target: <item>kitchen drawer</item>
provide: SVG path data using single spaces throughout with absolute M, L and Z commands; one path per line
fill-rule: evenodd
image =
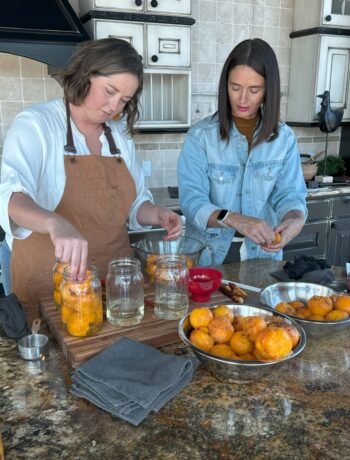
M 79 0 L 80 14 L 82 15 L 93 9 L 114 11 L 147 12 L 151 13 L 174 14 L 189 15 L 191 12 L 191 0 Z
M 330 204 L 330 200 L 321 200 L 323 201 L 317 200 L 319 201 L 308 201 L 307 204 L 308 213 L 307 222 L 311 221 L 322 220 L 327 219 L 329 215 Z
M 130 43 L 137 51 L 143 57 L 144 49 L 144 29 L 142 24 L 138 23 L 109 20 L 91 19 L 85 23 L 84 26 L 90 36 L 97 39 L 108 38 L 117 38 L 122 39 Z
M 332 207 L 331 216 L 334 217 L 345 217 L 350 216 L 350 196 L 344 196 L 346 197 L 333 198 L 332 203 Z
M 160 67 L 164 68 L 171 67 L 190 67 L 191 61 L 191 52 L 189 44 L 191 43 L 191 31 L 189 26 L 184 26 L 146 25 L 147 47 L 147 53 L 146 64 L 150 67 Z

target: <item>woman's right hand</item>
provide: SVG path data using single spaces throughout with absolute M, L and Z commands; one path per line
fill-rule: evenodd
M 77 276 L 79 279 L 84 277 L 86 267 L 88 252 L 88 242 L 76 229 L 72 224 L 60 215 L 53 213 L 51 217 L 48 220 L 48 231 L 55 248 L 55 257 L 61 261 L 70 263 L 72 277 Z
M 55 257 L 60 260 L 71 264 L 72 275 L 80 278 L 84 277 L 88 253 L 88 244 L 84 237 L 81 235 L 71 223 L 61 216 L 53 211 L 49 211 L 37 205 L 32 198 L 21 192 L 13 193 L 9 202 L 9 216 L 11 220 L 19 226 L 40 233 L 49 234 L 55 248 Z
M 275 234 L 273 230 L 266 221 L 253 217 L 243 215 L 232 211 L 226 219 L 225 222 L 229 227 L 235 228 L 238 232 L 247 237 L 259 245 L 270 244 L 275 240 Z

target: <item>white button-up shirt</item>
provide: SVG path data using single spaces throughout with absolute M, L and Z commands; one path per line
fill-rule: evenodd
M 6 241 L 11 249 L 13 237 L 21 239 L 25 238 L 31 234 L 30 230 L 17 226 L 9 218 L 7 206 L 13 192 L 22 192 L 29 196 L 41 207 L 50 211 L 54 211 L 59 203 L 64 191 L 66 178 L 65 174 L 64 161 L 67 125 L 65 108 L 62 98 L 34 105 L 16 116 L 7 134 L 4 144 L 1 173 L 0 196 L 0 224 L 6 233 Z M 145 228 L 138 223 L 136 218 L 139 207 L 145 201 L 152 201 L 152 194 L 145 186 L 143 174 L 137 159 L 133 140 L 126 134 L 124 121 L 110 121 L 106 123 L 111 129 L 114 140 L 135 182 L 137 197 L 129 210 L 129 228 L 134 229 Z M 77 150 L 77 155 L 90 155 L 84 136 L 71 121 L 74 143 Z M 100 137 L 103 156 L 111 156 L 108 143 L 103 132 Z

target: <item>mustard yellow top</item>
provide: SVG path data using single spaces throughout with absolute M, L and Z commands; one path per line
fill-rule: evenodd
M 250 119 L 245 119 L 233 116 L 233 120 L 239 132 L 246 137 L 248 143 L 249 151 L 251 148 L 251 146 L 255 129 L 259 119 L 259 114 L 257 113 L 255 117 Z

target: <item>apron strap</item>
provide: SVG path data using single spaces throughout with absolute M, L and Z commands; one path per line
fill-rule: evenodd
M 70 154 L 72 152 L 75 156 L 77 152 L 75 146 L 74 147 L 73 137 L 70 119 L 70 116 L 69 103 L 67 99 L 65 102 L 66 111 L 67 127 L 67 142 L 65 146 L 64 145 L 64 150 Z M 75 157 L 72 157 L 71 160 L 73 162 L 75 161 Z
M 111 130 L 110 126 L 109 128 L 104 122 L 102 125 L 104 133 L 107 139 L 107 141 L 109 145 L 110 152 L 116 159 L 119 164 L 121 161 L 121 154 L 120 149 L 116 146 Z
M 69 103 L 67 100 L 65 101 L 67 124 L 67 138 L 66 136 L 67 142 L 65 146 L 64 145 L 64 150 L 69 153 L 76 155 L 77 151 L 74 145 L 73 137 L 70 119 L 70 114 Z M 110 152 L 116 159 L 118 163 L 121 163 L 121 154 L 120 150 L 116 145 L 110 128 L 104 123 L 102 123 L 102 127 L 108 143 Z M 69 159 L 73 164 L 75 161 L 75 155 Z

